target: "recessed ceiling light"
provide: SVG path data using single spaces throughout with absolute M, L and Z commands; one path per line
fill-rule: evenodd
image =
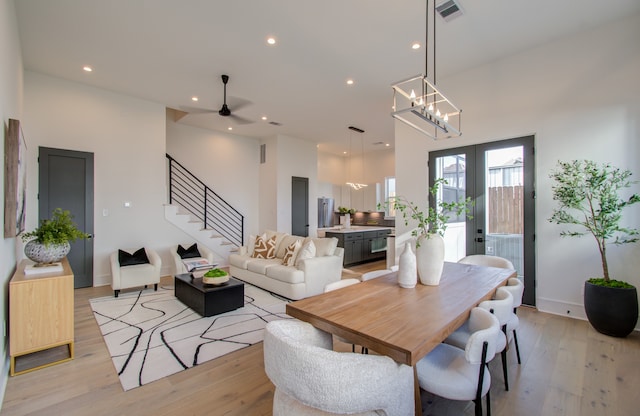
M 345 82 L 349 85 L 353 85 L 354 83 L 353 79 L 349 79 Z
M 386 143 L 385 146 L 388 147 L 391 145 L 388 143 Z
M 194 96 L 190 99 L 195 102 L 199 101 L 198 100 L 198 97 L 196 96 Z
M 414 49 L 415 50 L 420 48 L 421 46 L 422 45 L 418 42 L 414 42 L 412 45 L 412 49 Z
M 266 122 L 267 118 L 266 116 L 262 116 L 261 118 L 264 122 L 265 120 Z
M 267 39 L 267 43 L 270 45 L 275 45 L 276 43 L 276 39 L 273 37 L 268 37 Z
M 234 129 L 232 127 L 228 127 L 229 132 L 230 131 Z
M 83 69 L 86 72 L 91 72 L 93 71 L 92 67 L 88 66 L 84 66 Z
M 347 151 L 345 151 L 342 153 L 346 155 L 347 153 Z

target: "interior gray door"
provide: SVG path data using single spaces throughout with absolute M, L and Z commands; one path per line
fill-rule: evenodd
M 292 177 L 292 204 L 291 208 L 292 216 L 292 234 L 305 237 L 308 236 L 309 218 L 309 203 L 308 178 L 296 177 Z
M 39 220 L 48 219 L 55 208 L 59 208 L 70 211 L 76 224 L 80 230 L 93 236 L 93 224 L 94 168 L 93 153 L 40 147 L 39 152 Z M 93 286 L 93 239 L 84 239 L 72 243 L 68 259 L 74 274 L 74 288 Z

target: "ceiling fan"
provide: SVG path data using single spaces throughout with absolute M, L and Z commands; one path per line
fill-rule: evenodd
M 220 116 L 232 118 L 237 124 L 249 124 L 254 122 L 249 119 L 236 115 L 235 112 L 252 103 L 250 101 L 235 97 L 229 97 L 229 106 L 227 103 L 227 96 L 226 89 L 229 79 L 229 75 L 222 75 L 221 77 L 224 87 L 223 106 L 218 110 L 213 110 L 190 107 L 180 107 L 189 113 L 210 113 L 217 112 Z

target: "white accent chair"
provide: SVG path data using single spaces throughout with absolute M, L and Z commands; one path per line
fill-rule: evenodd
M 490 415 L 490 392 L 491 378 L 487 364 L 494 356 L 496 352 L 496 341 L 500 334 L 499 323 L 496 317 L 484 309 L 476 307 L 472 309 L 469 321 L 469 326 L 471 334 L 463 349 L 446 344 L 440 344 L 416 364 L 416 370 L 420 388 L 435 395 L 452 400 L 469 401 L 475 401 L 475 416 L 482 416 L 482 397 L 486 396 L 486 403 L 487 415 Z
M 521 306 L 524 292 L 524 283 L 518 278 L 509 278 L 506 286 L 502 287 L 511 293 L 513 298 L 513 310 L 509 317 L 506 327 L 507 334 L 509 335 L 508 341 L 511 341 L 511 333 L 513 338 L 517 357 L 518 364 L 521 364 L 520 352 L 517 337 L 516 330 L 519 326 L 519 319 L 516 314 L 518 306 Z
M 112 253 L 110 257 L 110 261 L 112 280 L 111 286 L 114 291 L 114 296 L 118 297 L 120 290 L 140 286 L 146 287 L 150 284 L 154 284 L 154 290 L 156 290 L 160 281 L 161 267 L 162 262 L 160 256 L 153 250 L 145 248 L 149 263 L 143 264 L 130 265 L 121 267 L 118 258 L 118 252 Z M 131 250 L 123 249 L 123 251 L 134 252 L 135 250 Z
M 171 247 L 171 254 L 174 261 L 176 275 L 179 274 L 183 274 L 188 272 L 183 262 L 183 259 L 177 254 L 178 245 Z M 198 243 L 197 248 L 201 255 L 201 258 L 206 260 L 210 264 L 214 264 L 214 255 L 212 251 L 203 245 L 199 244 Z M 191 258 L 185 260 L 196 260 L 199 258 Z M 190 245 L 182 245 L 182 247 L 187 247 Z
M 512 262 L 507 259 L 498 256 L 484 255 L 469 255 L 459 260 L 458 263 L 477 265 L 481 266 L 511 269 L 515 270 Z
M 510 292 L 509 292 L 502 287 L 497 289 L 494 299 L 481 302 L 478 307 L 490 312 L 496 316 L 500 325 L 501 330 L 496 341 L 496 353 L 501 353 L 502 364 L 505 386 L 505 390 L 509 391 L 506 357 L 506 348 L 508 343 L 506 327 L 512 313 L 513 298 Z M 453 333 L 443 341 L 444 343 L 455 346 L 459 348 L 464 348 L 473 332 L 470 321 L 467 321 Z
M 413 369 L 406 365 L 396 363 L 390 357 L 348 353 L 332 351 L 332 340 L 331 335 L 314 327 L 310 324 L 293 319 L 271 321 L 266 325 L 264 340 L 264 361 L 266 374 L 276 387 L 273 402 L 273 415 L 322 416 L 349 414 L 363 416 L 375 415 L 400 416 L 414 415 L 414 380 Z
M 353 278 L 349 278 L 347 279 L 343 279 L 338 281 L 327 284 L 324 289 L 324 293 L 328 292 L 360 283 L 360 280 Z M 335 339 L 341 342 L 347 343 L 352 345 L 352 352 L 355 352 L 355 345 L 349 341 L 343 338 L 338 336 L 334 336 Z

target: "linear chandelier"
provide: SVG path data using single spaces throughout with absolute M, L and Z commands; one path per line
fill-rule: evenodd
M 393 109 L 392 116 L 433 139 L 442 139 L 456 137 L 461 135 L 461 110 L 452 103 L 436 86 L 436 13 L 434 0 L 432 12 L 433 18 L 433 83 L 428 79 L 429 59 L 429 0 L 426 0 L 425 73 L 414 76 L 391 85 L 394 92 L 393 99 Z

